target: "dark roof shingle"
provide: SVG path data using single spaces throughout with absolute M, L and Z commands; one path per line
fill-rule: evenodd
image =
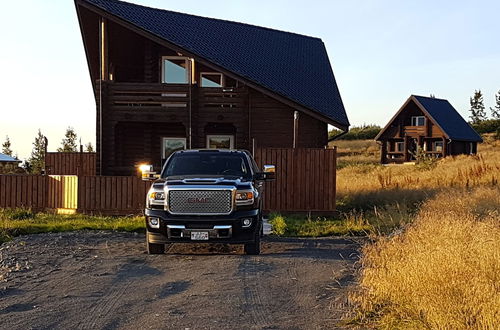
M 148 32 L 176 45 L 259 85 L 325 116 L 343 127 L 348 127 L 349 123 L 325 47 L 321 39 L 240 23 L 191 15 L 146 7 L 115 0 L 83 0 Z
M 463 118 L 447 100 L 413 95 L 418 102 L 422 105 L 429 114 L 444 131 L 448 135 L 450 139 L 455 140 L 478 142 L 482 142 L 481 138 L 478 134 Z

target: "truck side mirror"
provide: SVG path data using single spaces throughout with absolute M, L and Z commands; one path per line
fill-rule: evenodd
M 261 180 L 270 181 L 275 180 L 275 166 L 273 165 L 264 165 L 263 170 L 263 172 L 260 172 L 256 174 L 256 180 Z
M 143 181 L 153 181 L 157 179 L 158 179 L 159 175 L 155 172 L 153 170 L 153 166 L 148 164 L 144 164 L 139 166 L 139 170 L 141 173 L 141 177 Z

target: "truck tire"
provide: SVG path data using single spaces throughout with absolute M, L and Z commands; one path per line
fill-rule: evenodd
M 261 242 L 260 230 L 256 230 L 254 241 L 251 243 L 246 243 L 244 246 L 244 250 L 245 254 L 250 255 L 259 255 L 260 253 L 260 240 Z
M 149 234 L 150 233 L 146 233 L 146 240 L 147 250 L 148 254 L 164 254 L 165 252 L 165 244 L 160 244 L 150 243 L 148 238 Z

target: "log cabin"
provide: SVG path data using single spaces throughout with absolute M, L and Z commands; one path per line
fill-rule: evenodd
M 430 97 L 411 95 L 399 110 L 375 138 L 381 145 L 381 164 L 402 163 L 415 161 L 417 149 L 424 151 L 426 155 L 438 158 L 454 155 L 465 154 L 475 154 L 477 150 L 477 143 L 482 141 L 481 137 L 463 118 L 447 100 Z
M 321 39 L 252 25 L 151 8 L 116 0 L 75 0 L 75 4 L 97 107 L 96 129 L 97 175 L 131 175 L 138 164 L 147 163 L 159 167 L 174 150 L 194 148 L 231 148 L 253 150 L 257 148 L 324 148 L 328 142 L 328 124 L 347 132 L 349 123 L 325 47 Z

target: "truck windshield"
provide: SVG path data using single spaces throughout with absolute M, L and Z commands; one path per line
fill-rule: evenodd
M 169 160 L 167 165 L 162 174 L 163 178 L 171 176 L 190 176 L 194 175 L 211 176 L 233 176 L 245 178 L 250 178 L 250 173 L 248 165 L 245 159 L 246 158 L 239 154 L 207 153 L 199 152 L 197 153 L 182 153 L 174 154 Z

